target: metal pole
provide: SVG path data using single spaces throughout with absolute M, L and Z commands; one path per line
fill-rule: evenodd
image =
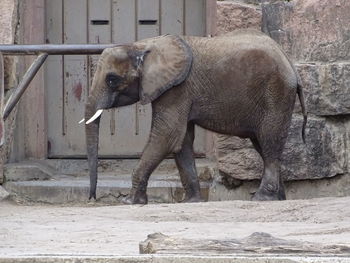
M 1 116 L 3 111 L 4 95 L 5 97 L 4 88 L 4 61 L 2 55 L 0 51 L 0 114 Z M 2 118 L 0 118 L 0 146 L 3 146 L 5 139 L 5 130 L 4 119 Z
M 0 51 L 5 55 L 37 55 L 41 53 L 46 53 L 50 55 L 97 55 L 102 53 L 105 48 L 111 48 L 119 45 L 113 44 L 62 44 L 58 45 L 52 44 L 45 44 L 43 45 L 0 45 Z
M 43 53 L 38 56 L 28 69 L 23 77 L 23 78 L 19 85 L 13 93 L 6 104 L 3 115 L 3 120 L 6 120 L 8 116 L 11 112 L 18 102 L 20 98 L 40 68 L 45 61 L 48 56 L 48 54 L 47 53 Z

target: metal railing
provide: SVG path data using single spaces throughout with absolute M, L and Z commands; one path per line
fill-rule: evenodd
M 92 55 L 101 54 L 104 49 L 113 47 L 118 46 L 115 44 L 45 44 L 41 45 L 0 45 L 0 52 L 4 55 L 37 55 L 41 53 L 46 53 L 49 55 Z
M 9 115 L 18 102 L 22 95 L 29 85 L 31 81 L 39 70 L 45 61 L 48 55 L 92 55 L 101 54 L 104 49 L 114 47 L 118 45 L 112 44 L 78 44 L 74 45 L 69 44 L 53 45 L 49 44 L 47 45 L 0 45 L 0 52 L 4 55 L 39 55 L 36 59 L 27 70 L 19 84 L 8 100 L 3 110 L 2 115 L 3 120 L 6 120 Z
M 102 53 L 104 49 L 118 46 L 115 44 L 57 44 L 45 44 L 43 45 L 0 45 L 0 112 L 1 116 L 0 123 L 0 147 L 4 142 L 4 125 L 3 121 L 5 121 L 16 105 L 34 77 L 44 63 L 46 59 L 49 55 L 97 55 Z M 37 55 L 37 57 L 25 73 L 18 86 L 11 95 L 3 110 L 4 96 L 4 76 L 3 59 L 1 55 L 12 55 L 16 56 L 25 55 Z

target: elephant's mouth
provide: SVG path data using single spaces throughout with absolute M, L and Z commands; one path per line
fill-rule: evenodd
M 95 113 L 86 123 L 86 124 L 90 124 L 91 123 L 101 116 L 101 115 L 103 111 L 103 109 L 98 109 Z
M 84 124 L 89 124 L 96 120 L 96 119 L 100 117 L 104 109 L 109 109 L 113 107 L 114 107 L 115 102 L 118 98 L 118 92 L 112 92 L 114 93 L 107 95 L 109 96 L 104 96 L 109 99 L 102 100 L 104 101 L 102 103 L 98 103 L 97 109 L 93 116 L 85 122 L 85 118 L 84 118 L 78 123 L 80 124 L 84 122 L 86 123 Z
M 85 119 L 84 117 L 83 119 L 79 121 L 79 124 L 84 123 L 84 121 L 86 125 L 91 123 L 97 119 L 102 114 L 103 110 L 104 109 L 98 109 L 95 113 L 89 120 L 85 122 Z

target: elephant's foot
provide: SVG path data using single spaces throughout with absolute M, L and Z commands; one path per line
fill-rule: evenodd
M 185 199 L 181 202 L 184 203 L 190 203 L 202 202 L 206 201 L 202 198 L 201 198 L 200 194 L 196 194 L 198 195 L 186 196 Z
M 252 199 L 252 201 L 271 201 L 286 200 L 286 197 L 283 186 L 278 190 L 280 191 L 270 191 L 263 187 L 261 188 L 259 188 L 259 189 L 254 195 Z
M 139 191 L 136 191 L 136 192 L 134 196 L 133 204 L 147 204 L 148 202 L 148 198 L 146 192 L 142 191 L 143 192 Z
M 91 201 L 91 199 L 96 200 L 97 200 L 96 195 L 96 190 L 91 190 L 90 188 L 89 201 Z
M 136 192 L 133 194 L 131 193 L 121 199 L 121 202 L 124 204 L 130 205 L 133 204 L 147 204 L 148 202 L 147 194 L 146 193 Z

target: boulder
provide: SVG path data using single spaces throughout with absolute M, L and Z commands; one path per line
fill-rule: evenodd
M 350 114 L 350 60 L 349 62 L 333 63 L 315 63 L 297 64 L 297 68 L 302 80 L 304 87 L 306 103 L 308 108 L 309 113 L 320 116 L 341 115 Z M 299 105 L 295 109 L 300 110 Z
M 3 0 L 1 1 L 0 12 L 0 43 L 3 44 L 11 44 L 13 41 L 14 36 L 15 32 L 15 27 L 13 27 L 13 23 L 14 23 L 13 17 L 16 7 L 16 1 L 12 0 Z
M 224 135 L 218 134 L 216 138 L 217 151 L 218 157 L 218 166 L 220 174 L 226 179 L 224 180 L 230 180 L 226 177 L 231 177 L 238 180 L 249 180 L 258 179 L 261 177 L 263 169 L 263 163 L 261 157 L 253 147 L 249 139 L 241 139 L 237 137 L 233 136 Z M 228 185 L 233 182 L 230 182 Z
M 18 0 L 1 0 L 0 9 L 0 44 L 10 44 L 14 43 L 16 31 L 17 22 L 17 10 Z M 4 163 L 6 163 L 10 153 L 11 147 L 11 143 L 13 139 L 13 133 L 15 125 L 15 110 L 8 118 L 5 124 L 4 131 L 6 135 L 6 141 L 5 145 L 0 148 L 0 185 L 3 181 L 3 167 Z M 16 63 L 18 59 L 13 56 L 4 56 L 4 78 L 5 92 L 12 88 L 16 85 Z M 5 94 L 8 95 L 9 93 Z
M 282 155 L 282 175 L 285 180 L 319 179 L 348 173 L 347 160 L 347 156 L 348 146 L 345 138 L 346 132 L 346 128 L 343 122 L 339 122 L 335 119 L 315 117 L 309 117 L 306 133 L 306 144 L 302 143 L 301 136 L 302 118 L 298 116 L 294 116 L 284 151 Z
M 328 118 L 313 117 L 309 119 L 306 131 L 306 144 L 302 143 L 301 135 L 302 117 L 296 114 L 293 118 L 286 145 L 282 157 L 281 173 L 285 181 L 295 180 L 316 179 L 331 177 L 342 174 L 348 173 L 348 154 L 349 156 L 346 136 L 350 137 L 349 133 L 350 121 L 346 123 Z M 220 173 L 223 177 L 230 177 L 239 180 L 247 180 L 260 179 L 262 174 L 263 166 L 262 160 L 258 153 L 253 149 L 251 144 L 248 140 L 222 135 L 218 135 L 217 143 L 218 165 Z
M 350 60 L 350 29 L 348 25 L 350 24 L 350 1 L 344 0 L 336 0 L 332 1 L 326 0 L 294 0 L 292 1 L 272 1 L 262 4 L 263 22 L 263 30 L 279 43 L 288 54 L 294 59 L 300 62 L 312 61 L 332 62 L 342 60 Z
M 243 3 L 228 1 L 217 1 L 217 35 L 221 35 L 238 29 L 245 28 L 254 28 L 260 30 L 262 17 L 261 12 L 256 5 L 251 5 Z

